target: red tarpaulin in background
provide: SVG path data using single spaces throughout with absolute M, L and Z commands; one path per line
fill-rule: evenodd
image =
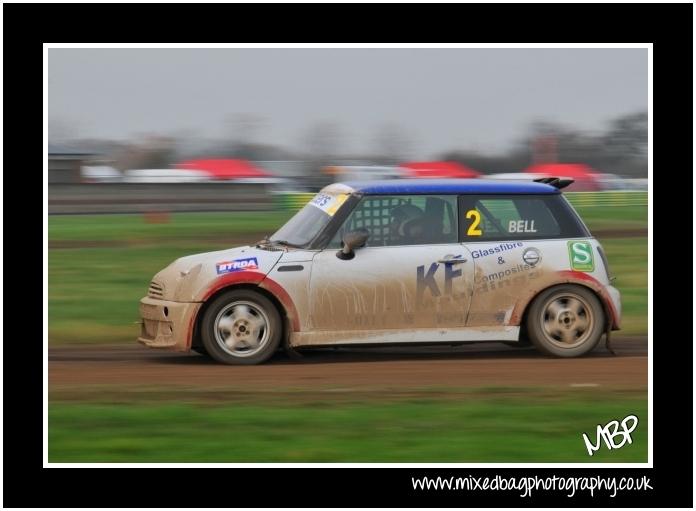
M 441 161 L 443 162 L 411 162 L 399 165 L 405 170 L 406 177 L 417 178 L 476 178 L 480 176 L 480 173 L 470 168 L 456 162 Z
M 176 164 L 176 167 L 181 169 L 196 170 L 200 170 L 206 172 L 212 177 L 218 179 L 231 179 L 248 178 L 273 177 L 269 173 L 245 160 L 219 159 L 200 159 L 196 160 L 190 160 Z
M 530 166 L 523 172 L 538 174 L 551 177 L 567 177 L 576 181 L 562 191 L 601 191 L 599 180 L 600 175 L 590 167 L 584 164 L 564 163 L 545 163 Z

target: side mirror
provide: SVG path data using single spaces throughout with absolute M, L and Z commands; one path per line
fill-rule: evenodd
M 353 259 L 355 255 L 354 249 L 364 246 L 369 237 L 369 233 L 365 228 L 360 230 L 352 231 L 344 234 L 342 241 L 343 241 L 343 248 L 337 252 L 336 256 L 340 259 L 345 260 Z

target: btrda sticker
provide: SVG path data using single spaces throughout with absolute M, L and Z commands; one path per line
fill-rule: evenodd
M 258 263 L 256 257 L 240 259 L 225 262 L 217 263 L 216 267 L 217 271 L 217 274 L 222 274 L 235 272 L 239 271 L 246 270 L 258 269 Z

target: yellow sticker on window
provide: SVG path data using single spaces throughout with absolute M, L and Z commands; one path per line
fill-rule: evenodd
M 320 209 L 330 216 L 334 216 L 342 204 L 346 201 L 350 194 L 333 194 L 319 193 L 308 203 Z
M 482 231 L 479 227 L 481 219 L 480 213 L 477 210 L 473 209 L 466 212 L 466 219 L 472 219 L 472 222 L 469 227 L 467 231 L 468 236 L 482 236 Z

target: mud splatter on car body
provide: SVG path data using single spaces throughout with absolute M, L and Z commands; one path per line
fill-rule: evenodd
M 601 248 L 558 190 L 549 184 L 526 182 L 491 182 L 483 180 L 421 180 L 336 184 L 325 188 L 306 207 L 277 234 L 257 245 L 182 257 L 154 276 L 147 296 L 141 300 L 142 331 L 138 340 L 147 346 L 185 351 L 198 344 L 197 333 L 207 304 L 225 290 L 241 287 L 253 288 L 268 297 L 283 316 L 289 346 L 365 344 L 454 343 L 473 341 L 518 341 L 530 304 L 542 291 L 563 284 L 582 286 L 596 294 L 606 313 L 607 329 L 619 329 L 621 309 L 619 293 L 612 285 Z M 346 232 L 366 232 L 365 246 L 351 248 L 350 257 L 338 256 Z

